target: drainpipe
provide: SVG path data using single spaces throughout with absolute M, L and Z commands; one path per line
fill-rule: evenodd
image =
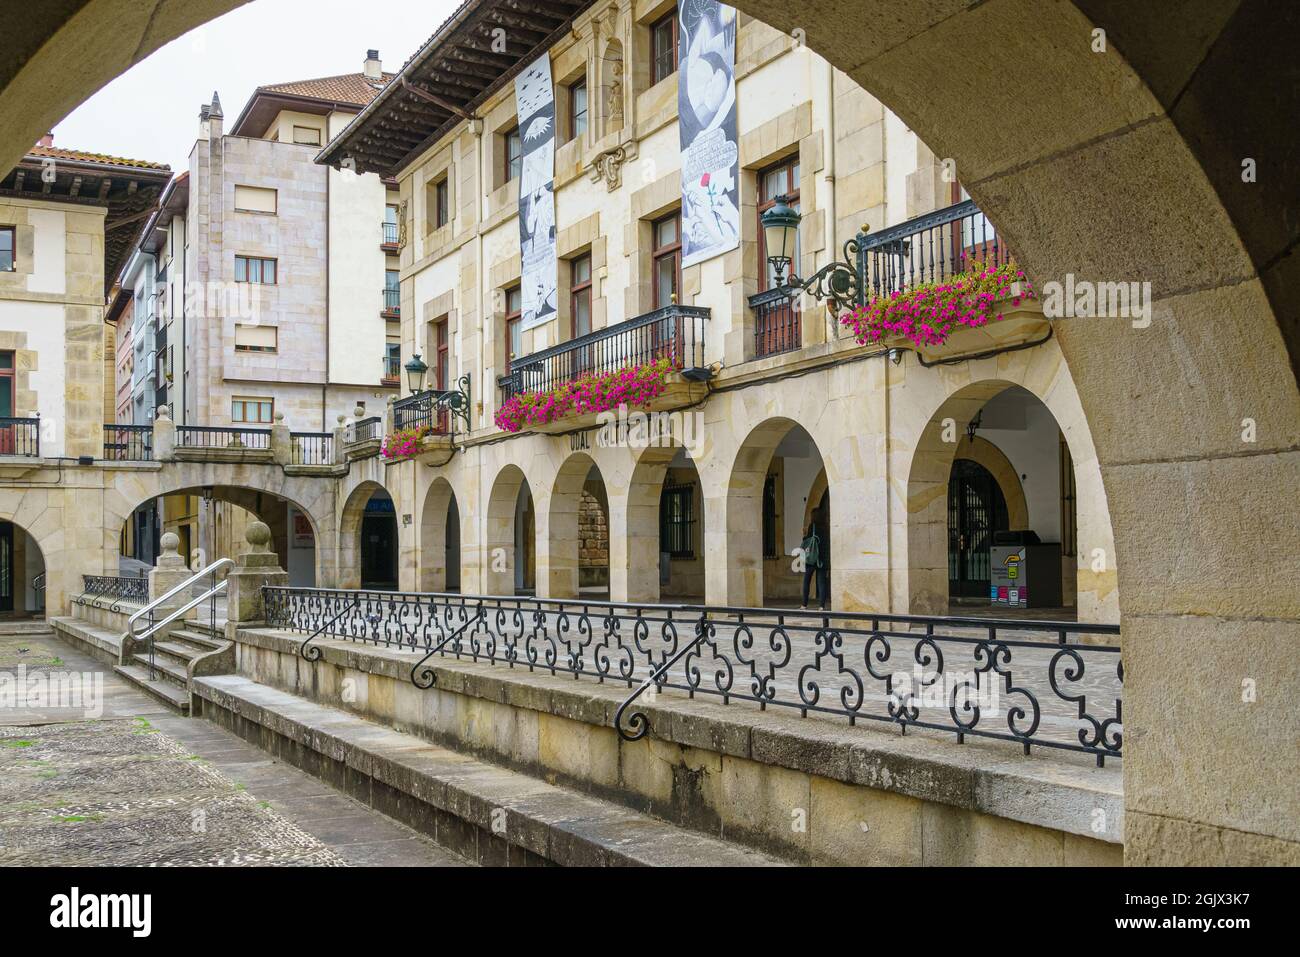
M 821 82 L 821 93 L 826 102 L 827 120 L 825 127 L 828 132 L 823 180 L 826 185 L 825 209 L 826 213 L 825 238 L 827 249 L 826 263 L 834 262 L 837 257 L 836 228 L 836 130 L 834 88 L 834 67 L 830 62 L 824 60 Z M 828 317 L 826 321 L 830 324 L 830 338 L 834 340 L 837 330 L 834 321 Z

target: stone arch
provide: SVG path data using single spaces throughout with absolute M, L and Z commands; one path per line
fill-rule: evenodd
M 511 595 L 516 593 L 516 562 L 520 559 L 516 554 L 516 513 L 520 495 L 525 492 L 531 496 L 531 488 L 522 470 L 517 465 L 509 464 L 502 468 L 495 477 L 489 495 L 483 544 L 484 552 L 482 561 L 484 590 L 487 595 Z M 525 554 L 523 561 L 529 561 Z
M 699 492 L 695 502 L 696 539 L 700 542 L 699 561 L 705 565 L 703 532 L 708 528 L 705 491 L 699 467 L 689 450 L 678 444 L 653 444 L 637 451 L 622 503 L 611 503 L 611 598 L 635 604 L 659 602 L 662 596 L 660 573 L 660 502 L 672 463 L 683 456 L 695 472 L 695 485 Z M 703 590 L 702 574 L 699 591 Z
M 453 555 L 457 560 L 461 556 L 460 523 L 461 515 L 459 502 L 451 484 L 444 476 L 437 476 L 427 489 L 421 512 L 419 560 L 419 586 L 420 591 L 439 592 L 447 591 L 450 577 L 458 590 L 462 580 L 460 567 L 453 570 L 448 567 L 448 556 Z
M 365 480 L 360 482 L 350 491 L 340 511 L 338 538 L 339 571 L 338 577 L 340 588 L 360 588 L 362 583 L 362 533 L 368 502 L 377 491 L 396 501 L 391 493 L 382 483 L 372 480 Z M 396 540 L 397 531 L 393 530 L 395 550 L 397 546 Z
M 706 587 L 709 603 L 751 607 L 763 605 L 765 591 L 762 528 L 762 498 L 769 469 L 780 444 L 797 429 L 807 434 L 825 469 L 826 459 L 811 431 L 791 418 L 776 416 L 765 420 L 751 429 L 740 444 L 728 475 L 723 506 L 725 519 L 717 531 L 711 525 L 706 531 L 710 556 L 725 556 L 725 561 L 711 561 L 706 572 Z M 836 565 L 832 562 L 832 575 Z
M 49 579 L 53 570 L 39 537 L 14 517 L 0 513 L 0 550 L 6 551 L 0 572 L 0 616 L 22 617 L 43 612 L 48 607 Z M 59 589 L 66 587 L 61 579 Z
M 1028 506 L 1020 479 L 1013 465 L 1002 450 L 986 439 L 977 435 L 973 439 L 969 438 L 959 444 L 955 458 L 973 461 L 988 470 L 998 484 L 1006 502 L 1010 530 L 1028 529 Z
M 545 596 L 551 598 L 578 598 L 581 590 L 580 560 L 581 548 L 580 524 L 581 510 L 589 478 L 594 470 L 599 479 L 607 530 L 609 519 L 609 499 L 603 475 L 594 459 L 587 452 L 574 452 L 565 459 L 557 471 L 549 498 L 544 548 L 539 548 L 540 557 L 538 573 L 539 583 L 545 582 Z M 611 564 L 607 553 L 606 563 Z
M 1051 364 L 1047 357 L 1030 360 L 1031 365 L 1012 378 L 983 378 L 951 389 L 919 432 L 907 474 L 905 551 L 896 564 L 906 571 L 908 611 L 915 614 L 947 614 L 948 602 L 948 483 L 955 458 L 973 458 L 995 475 L 1008 505 L 1008 518 L 1028 527 L 1028 503 L 1011 462 L 994 446 L 977 436 L 973 446 L 965 428 L 987 403 L 1011 388 L 1020 387 L 1048 409 L 1071 452 L 1077 488 L 1079 489 L 1077 531 L 1081 564 L 1095 546 L 1109 553 L 1113 548 L 1112 526 L 1093 450 L 1089 429 L 1072 389 L 1063 387 L 1058 379 L 1046 387 L 1031 363 Z M 1112 587 L 1101 596 L 1096 582 L 1084 589 L 1082 579 L 1078 590 L 1078 612 L 1081 620 L 1107 620 L 1113 617 L 1104 598 L 1118 602 Z

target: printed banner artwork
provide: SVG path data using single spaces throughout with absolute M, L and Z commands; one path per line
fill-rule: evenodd
M 519 196 L 519 224 L 521 255 L 521 305 L 520 330 L 528 330 L 548 321 L 557 314 L 557 259 L 554 194 L 555 102 L 548 54 L 543 55 L 516 78 L 515 86 L 521 145 L 521 166 Z
M 740 237 L 739 172 L 735 73 L 736 10 L 714 0 L 686 0 L 679 4 L 679 119 L 682 183 L 682 265 L 687 267 L 738 247 Z

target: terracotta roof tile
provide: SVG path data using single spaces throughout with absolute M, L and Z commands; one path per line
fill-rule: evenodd
M 36 145 L 28 151 L 28 156 L 45 158 L 62 159 L 74 162 L 90 163 L 157 171 L 170 171 L 170 165 L 75 150 Z
M 261 93 L 277 93 L 328 100 L 364 107 L 376 97 L 384 85 L 393 79 L 397 74 L 384 73 L 382 82 L 370 80 L 362 72 L 263 86 L 258 88 L 254 95 Z

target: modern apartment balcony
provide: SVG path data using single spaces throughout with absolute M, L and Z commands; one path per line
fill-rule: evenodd
M 396 319 L 400 318 L 400 289 L 396 288 L 386 288 L 382 291 L 381 310 L 381 315 L 387 319 Z
M 398 224 L 394 223 L 385 222 L 381 224 L 382 230 L 380 246 L 386 253 L 396 253 L 400 250 L 399 241 L 399 231 Z
M 691 386 L 709 377 L 704 360 L 704 342 L 706 327 L 711 314 L 708 308 L 674 304 L 510 362 L 508 374 L 498 379 L 503 403 L 528 394 L 551 393 L 583 378 L 595 379 L 632 368 L 649 366 L 665 358 L 673 370 L 664 377 L 664 391 L 640 411 L 661 412 L 682 408 L 698 398 L 699 385 Z M 530 430 L 546 432 L 568 431 L 594 424 L 598 413 L 565 416 L 548 423 L 526 425 Z
M 400 360 L 400 356 L 390 355 L 384 355 L 382 359 L 381 385 L 385 387 L 400 387 L 402 369 Z

